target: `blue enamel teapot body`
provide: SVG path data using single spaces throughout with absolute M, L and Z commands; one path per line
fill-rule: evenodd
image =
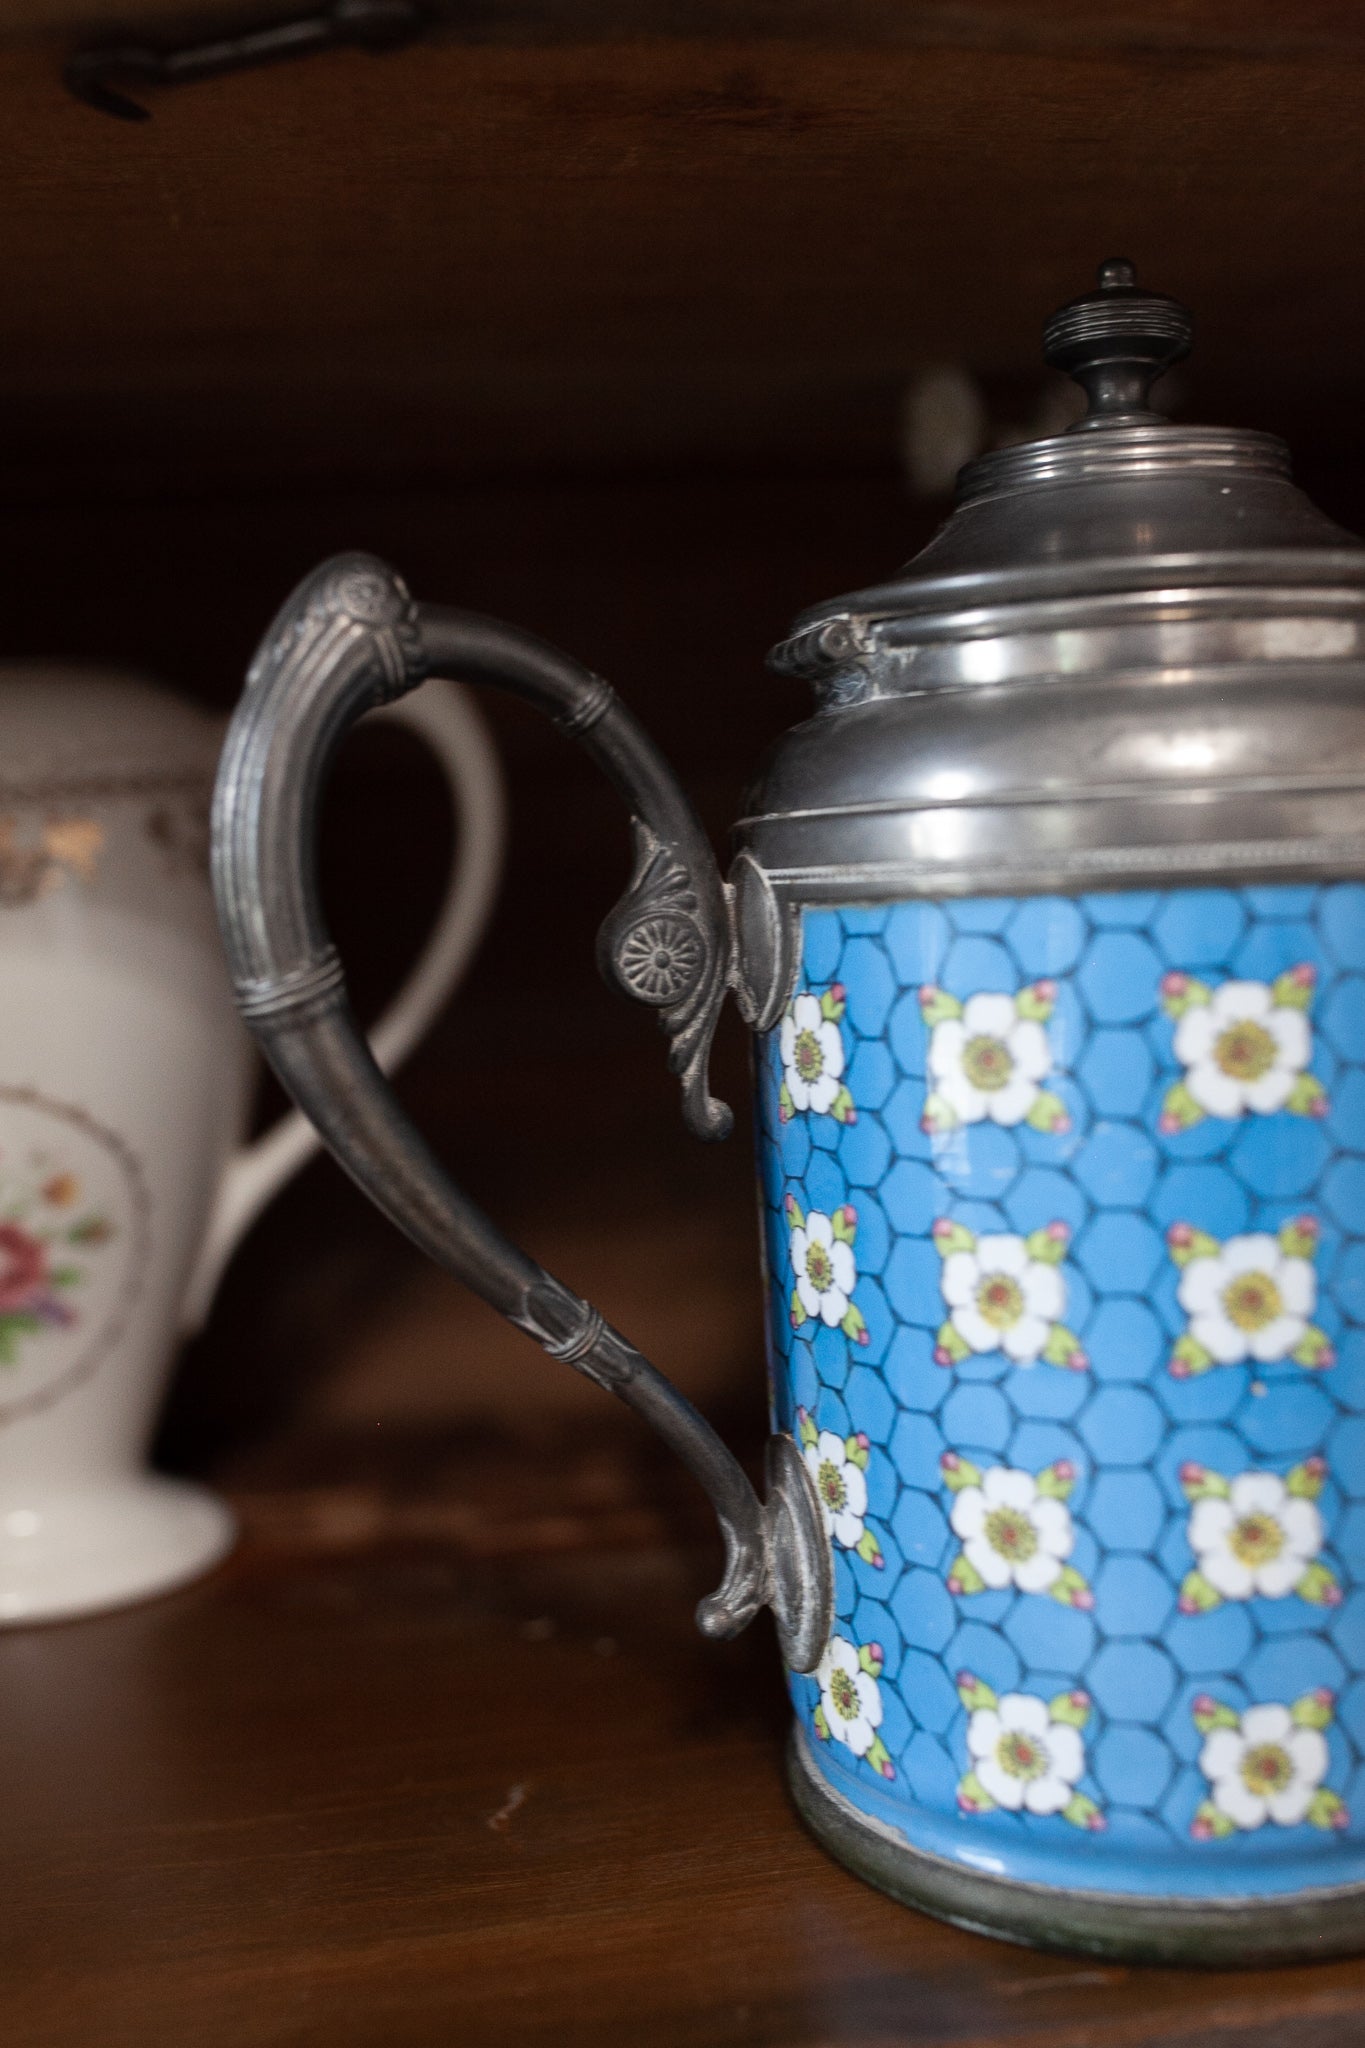
M 777 744 L 747 805 L 728 882 L 653 747 L 600 678 L 511 627 L 416 604 L 382 563 L 344 556 L 305 582 L 264 640 L 224 753 L 215 812 L 215 881 L 239 1002 L 277 1070 L 349 1170 L 411 1237 L 546 1347 L 644 1412 L 712 1492 L 726 1540 L 726 1574 L 698 1620 L 723 1636 L 772 1604 L 794 1699 L 791 1781 L 802 1814 L 838 1857 L 908 1903 L 1012 1938 L 1109 1954 L 1238 1961 L 1354 1948 L 1365 1895 L 1365 552 L 1293 490 L 1282 445 L 1263 434 L 1174 427 L 1146 409 L 1146 386 L 1189 346 L 1188 316 L 1116 264 L 1048 325 L 1048 357 L 1085 384 L 1091 411 L 1070 434 L 987 457 L 964 473 L 954 518 L 900 579 L 808 612 L 773 661 L 816 685 L 817 714 Z M 693 1129 L 720 1137 L 730 1120 L 706 1088 L 708 1042 L 727 989 L 755 1033 L 774 1420 L 762 1501 L 707 1424 L 601 1316 L 496 1232 L 407 1125 L 357 1032 L 312 887 L 312 808 L 329 753 L 348 722 L 433 672 L 493 683 L 534 700 L 593 753 L 632 809 L 637 857 L 629 891 L 602 929 L 603 970 L 661 1016 Z

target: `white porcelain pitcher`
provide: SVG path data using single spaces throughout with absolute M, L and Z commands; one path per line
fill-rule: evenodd
M 221 736 L 220 721 L 139 680 L 24 664 L 0 667 L 0 1624 L 66 1616 L 115 1606 L 180 1584 L 218 1561 L 234 1540 L 230 1511 L 206 1489 L 150 1472 L 145 1455 L 177 1339 L 201 1322 L 228 1257 L 261 1208 L 318 1145 L 312 1126 L 295 1111 L 246 1144 L 255 1055 L 232 1006 L 207 880 L 208 805 Z M 459 688 L 445 684 L 386 713 L 427 742 L 449 782 L 458 818 L 452 878 L 424 955 L 373 1036 L 380 1064 L 393 1068 L 421 1036 L 468 962 L 490 908 L 502 855 L 502 786 L 485 724 Z

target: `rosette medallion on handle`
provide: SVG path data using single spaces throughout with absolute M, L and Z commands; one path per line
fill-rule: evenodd
M 403 695 L 432 674 L 502 687 L 538 706 L 595 758 L 631 808 L 636 860 L 628 893 L 604 923 L 598 947 L 603 971 L 629 994 L 659 1010 L 689 1127 L 701 1138 L 728 1135 L 731 1115 L 707 1090 L 711 1034 L 733 972 L 727 893 L 696 817 L 656 749 L 605 682 L 533 636 L 471 614 L 416 605 L 388 567 L 365 555 L 346 555 L 321 566 L 293 594 L 262 642 L 225 744 L 214 801 L 213 878 L 238 1004 L 282 1082 L 356 1181 L 416 1244 L 556 1357 L 619 1396 L 649 1420 L 711 1495 L 726 1544 L 725 1577 L 697 1611 L 702 1632 L 720 1638 L 739 1632 L 765 1603 L 773 1607 L 785 1656 L 794 1670 L 813 1670 L 825 1648 L 833 1602 L 830 1555 L 815 1490 L 792 1438 L 777 1434 L 768 1442 L 768 1498 L 761 1503 L 736 1460 L 699 1413 L 601 1314 L 510 1241 L 455 1184 L 406 1117 L 372 1057 L 349 1007 L 342 968 L 324 925 L 315 880 L 316 808 L 326 769 L 340 737 L 361 714 Z

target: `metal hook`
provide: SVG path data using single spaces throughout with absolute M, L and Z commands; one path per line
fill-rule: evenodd
M 162 86 L 181 84 L 339 46 L 356 46 L 376 52 L 401 46 L 419 37 L 430 26 L 430 15 L 421 0 L 332 0 L 332 4 L 312 14 L 170 51 L 139 44 L 107 46 L 76 53 L 64 65 L 64 83 L 76 98 L 104 113 L 126 121 L 146 121 L 151 112 L 112 82 Z

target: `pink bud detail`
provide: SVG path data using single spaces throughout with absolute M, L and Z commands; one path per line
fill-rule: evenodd
M 1166 1235 L 1168 1244 L 1174 1247 L 1184 1247 L 1193 1242 L 1194 1232 L 1192 1226 L 1185 1222 L 1176 1222 L 1169 1227 Z
M 870 1449 L 870 1440 L 868 1436 L 865 1432 L 858 1432 L 855 1436 L 855 1441 L 860 1449 L 865 1450 Z
M 1202 1841 L 1212 1839 L 1213 1831 L 1211 1823 L 1205 1819 L 1199 1818 L 1191 1823 L 1190 1832 L 1193 1838 Z
M 1075 1468 L 1073 1462 L 1064 1458 L 1056 1461 L 1053 1468 L 1059 1480 L 1067 1483 L 1075 1478 Z
M 1185 993 L 1189 985 L 1189 977 L 1180 971 L 1170 971 L 1163 976 L 1160 983 L 1161 993 L 1169 997 L 1179 997 Z
M 1194 1461 L 1184 1461 L 1179 1468 L 1179 1478 L 1182 1486 L 1201 1484 L 1206 1474 L 1203 1466 Z
M 1160 1114 L 1158 1120 L 1158 1129 L 1161 1134 L 1169 1136 L 1177 1133 L 1180 1128 L 1180 1120 L 1172 1112 L 1164 1110 Z
M 878 1766 L 880 1772 L 884 1779 L 891 1782 L 895 1777 L 895 1769 L 889 1757 Z
M 1090 1832 L 1103 1832 L 1107 1827 L 1107 1822 L 1105 1817 L 1101 1812 L 1097 1811 L 1088 1816 L 1086 1825 Z
M 1088 1355 L 1084 1350 L 1078 1349 L 1069 1354 L 1066 1363 L 1068 1369 L 1078 1372 L 1088 1370 L 1090 1363 Z
M 941 1469 L 945 1472 L 954 1471 L 961 1465 L 961 1455 L 950 1449 L 944 1451 L 940 1459 Z
M 1051 1241 L 1060 1243 L 1064 1245 L 1069 1243 L 1071 1234 L 1070 1228 L 1064 1221 L 1055 1220 L 1046 1226 L 1045 1234 Z
M 1057 994 L 1057 986 L 1054 980 L 1048 979 L 1041 979 L 1034 984 L 1034 992 L 1041 1001 L 1054 1001 Z
M 1334 1706 L 1336 1695 L 1332 1688 L 1320 1687 L 1313 1690 L 1312 1698 L 1324 1709 L 1330 1709 Z
M 1311 988 L 1315 985 L 1317 976 L 1316 968 L 1310 963 L 1300 963 L 1290 970 L 1289 978 L 1299 986 Z
M 935 1347 L 933 1353 L 933 1362 L 940 1367 L 947 1367 L 951 1365 L 951 1355 L 947 1349 L 941 1345 Z
M 1091 1611 L 1095 1605 L 1095 1598 L 1093 1592 L 1088 1588 L 1080 1588 L 1073 1594 L 1072 1605 L 1079 1611 Z
M 1197 1717 L 1210 1715 L 1216 1711 L 1216 1703 L 1210 1695 L 1201 1693 L 1193 1700 L 1191 1710 L 1193 1715 Z
M 1088 1710 L 1091 1703 L 1089 1694 L 1084 1690 L 1076 1688 L 1069 1695 L 1070 1704 L 1077 1710 Z
M 865 1328 L 858 1332 L 856 1341 L 860 1347 L 868 1347 L 870 1344 L 870 1334 Z

